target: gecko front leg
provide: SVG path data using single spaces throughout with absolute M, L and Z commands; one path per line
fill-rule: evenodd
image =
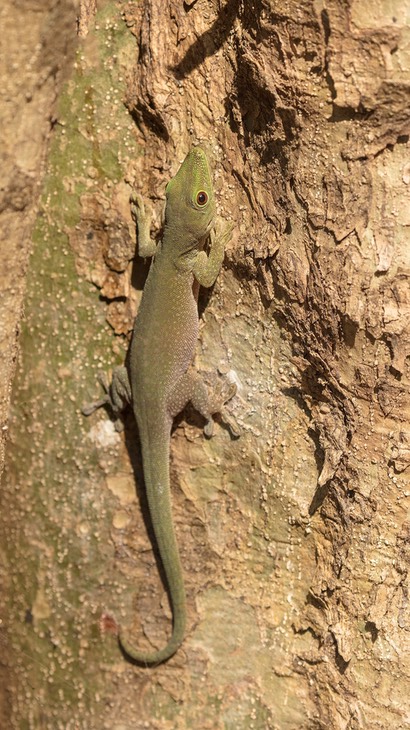
M 153 256 L 156 250 L 156 242 L 151 238 L 150 231 L 153 215 L 153 211 L 150 205 L 146 203 L 141 195 L 137 192 L 133 192 L 130 197 L 131 213 L 137 227 L 138 239 L 138 252 L 140 257 L 144 258 Z
M 209 236 L 210 240 L 210 251 L 208 256 L 205 251 L 200 251 L 197 256 L 193 269 L 193 273 L 195 278 L 200 285 L 209 288 L 214 284 L 222 265 L 226 245 L 230 240 L 232 236 L 233 224 L 227 224 L 223 230 L 217 229 L 212 229 Z

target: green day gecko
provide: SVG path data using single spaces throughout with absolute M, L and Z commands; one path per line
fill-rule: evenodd
M 167 582 L 173 617 L 172 635 L 164 648 L 148 653 L 139 650 L 129 632 L 120 629 L 119 641 L 125 653 L 138 662 L 149 665 L 161 663 L 173 655 L 183 641 L 186 624 L 186 598 L 181 564 L 174 529 L 171 507 L 169 465 L 170 436 L 173 420 L 189 401 L 206 420 L 204 431 L 210 437 L 213 431 L 213 415 L 219 413 L 235 438 L 240 434 L 223 406 L 236 392 L 236 384 L 222 381 L 212 393 L 191 366 L 198 335 L 198 308 L 193 292 L 194 281 L 205 287 L 213 286 L 222 264 L 225 245 L 230 239 L 232 227 L 228 225 L 219 235 L 215 231 L 215 200 L 210 168 L 205 152 L 198 146 L 189 152 L 176 175 L 167 185 L 164 234 L 158 246 L 150 238 L 151 211 L 147 210 L 140 195 L 134 194 L 131 199 L 133 215 L 137 223 L 139 255 L 143 257 L 153 256 L 134 327 L 127 366 L 114 369 L 112 381 L 102 399 L 83 408 L 83 414 L 88 415 L 102 405 L 110 405 L 116 417 L 128 403 L 132 405 L 138 427 L 141 445 L 144 477 L 150 515 Z M 209 255 L 202 249 L 210 236 Z

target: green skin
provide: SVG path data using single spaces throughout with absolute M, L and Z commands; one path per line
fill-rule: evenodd
M 167 185 L 164 235 L 158 247 L 150 238 L 151 211 L 147 212 L 141 196 L 135 194 L 132 198 L 132 211 L 138 227 L 139 254 L 143 257 L 155 255 L 146 282 L 139 310 L 135 322 L 128 366 L 116 369 L 104 399 L 83 408 L 86 416 L 100 406 L 108 403 L 117 415 L 128 402 L 132 405 L 138 426 L 141 444 L 145 486 L 152 523 L 167 582 L 173 616 L 173 629 L 171 637 L 163 649 L 147 654 L 137 649 L 130 634 L 120 630 L 119 640 L 124 652 L 137 662 L 148 665 L 159 664 L 172 656 L 183 641 L 186 624 L 186 600 L 182 569 L 172 520 L 169 472 L 170 437 L 173 419 L 190 401 L 206 420 L 205 435 L 212 436 L 214 413 L 220 413 L 234 436 L 239 435 L 235 425 L 225 412 L 223 405 L 236 393 L 236 386 L 224 383 L 212 393 L 191 366 L 198 334 L 198 312 L 193 290 L 194 280 L 206 287 L 212 286 L 222 265 L 225 244 L 231 238 L 231 226 L 218 235 L 214 232 L 215 216 L 215 200 L 208 160 L 203 150 L 196 146 L 188 154 L 176 175 Z M 209 256 L 202 250 L 209 234 L 211 243 Z

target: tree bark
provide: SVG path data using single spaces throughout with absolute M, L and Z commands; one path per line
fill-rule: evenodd
M 405 7 L 401 2 L 230 0 L 220 3 L 147 0 L 143 3 L 101 4 L 96 16 L 81 13 L 81 49 L 59 103 L 40 208 L 33 235 L 34 249 L 28 279 L 20 362 L 14 388 L 8 459 L 2 494 L 3 611 L 4 645 L 5 728 L 167 728 L 305 730 L 377 730 L 407 727 L 409 713 L 408 499 L 409 433 L 408 155 L 410 118 L 408 99 L 410 67 Z M 200 421 L 189 409 L 177 423 L 170 448 L 173 509 L 188 593 L 189 627 L 183 647 L 168 663 L 152 669 L 133 666 L 119 653 L 116 624 L 131 623 L 146 648 L 163 646 L 171 626 L 168 605 L 151 541 L 132 416 L 125 417 L 125 437 L 118 435 L 104 412 L 85 420 L 80 405 L 98 395 L 96 373 L 122 363 L 147 269 L 137 256 L 128 199 L 133 186 L 156 206 L 155 234 L 159 234 L 164 188 L 192 144 L 204 144 L 213 162 L 220 217 L 233 221 L 235 231 L 214 289 L 200 295 L 201 329 L 196 361 L 201 371 L 232 374 L 240 388 L 229 407 L 243 429 L 237 442 L 221 427 L 210 441 L 203 440 Z

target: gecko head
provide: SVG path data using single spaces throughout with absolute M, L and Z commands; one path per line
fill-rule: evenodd
M 200 147 L 194 147 L 190 151 L 176 174 L 168 184 L 166 190 L 166 224 L 177 226 L 181 234 L 181 242 L 188 240 L 195 245 L 208 234 L 212 226 L 215 215 L 215 202 L 210 168 L 206 154 Z

